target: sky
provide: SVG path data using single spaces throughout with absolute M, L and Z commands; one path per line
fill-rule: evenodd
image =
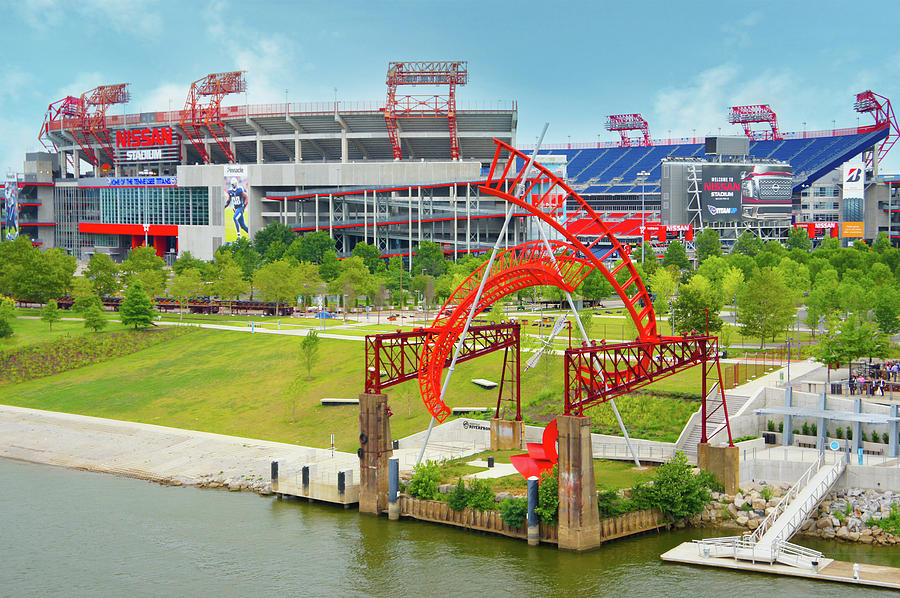
M 468 60 L 469 83 L 457 91 L 459 107 L 518 102 L 518 143 L 534 143 L 545 121 L 551 123 L 544 143 L 614 141 L 619 137 L 603 129 L 607 114 L 642 113 L 654 138 L 743 132 L 726 120 L 731 105 L 767 103 L 776 111 L 783 132 L 871 124 L 872 118 L 853 112 L 855 93 L 869 89 L 900 103 L 900 48 L 892 29 L 900 14 L 900 2 L 874 0 L 863 4 L 831 1 L 729 2 L 686 1 L 634 2 L 579 1 L 559 2 L 470 0 L 318 1 L 148 0 L 0 1 L 6 19 L 0 71 L 0 169 L 21 172 L 25 152 L 43 150 L 37 138 L 48 104 L 69 95 L 78 95 L 100 84 L 130 82 L 131 100 L 124 110 L 130 113 L 183 108 L 191 82 L 213 72 L 247 70 L 248 94 L 225 101 L 239 104 L 295 102 L 365 101 L 384 106 L 386 64 L 400 60 Z M 882 172 L 900 173 L 900 143 L 882 164 Z

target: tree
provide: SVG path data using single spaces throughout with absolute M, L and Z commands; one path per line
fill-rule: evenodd
M 53 323 L 58 321 L 63 317 L 58 308 L 56 300 L 51 299 L 46 303 L 41 312 L 41 320 L 49 324 L 50 331 L 52 331 L 52 327 Z
M 449 262 L 445 259 L 443 251 L 438 243 L 422 240 L 416 248 L 415 254 L 412 261 L 412 272 L 420 272 L 424 269 L 426 273 L 432 276 L 441 276 L 446 270 Z
M 149 327 L 153 325 L 153 306 L 150 298 L 144 289 L 142 282 L 136 279 L 127 289 L 119 310 L 123 326 L 133 326 L 135 330 Z
M 898 315 L 900 315 L 900 305 L 898 305 L 898 297 L 900 297 L 900 291 L 894 283 L 885 288 L 878 291 L 875 295 L 875 305 L 873 313 L 874 318 L 880 330 L 889 335 L 892 335 L 900 331 L 900 321 L 898 321 Z
M 744 334 L 748 336 L 759 338 L 762 349 L 766 338 L 774 338 L 776 334 L 788 326 L 796 313 L 793 293 L 787 286 L 780 271 L 775 268 L 764 268 L 737 293 L 738 321 Z
M 744 231 L 735 242 L 732 251 L 741 254 L 751 257 L 755 256 L 762 250 L 763 246 L 762 241 L 755 235 L 748 231 Z
M 669 313 L 669 300 L 675 293 L 677 289 L 677 282 L 675 276 L 671 270 L 664 268 L 659 268 L 650 278 L 650 285 L 656 297 L 654 301 L 654 308 L 658 316 Z
M 411 287 L 411 277 L 408 271 L 404 267 L 403 262 L 399 256 L 389 257 L 385 283 L 387 287 L 398 306 L 402 306 L 404 302 L 401 291 L 409 291 Z M 451 286 L 456 289 L 455 280 Z
M 284 259 L 265 264 L 254 273 L 253 280 L 254 284 L 262 298 L 267 301 L 274 301 L 276 305 L 276 314 L 280 308 L 280 305 L 290 300 L 295 300 L 300 293 L 302 285 L 297 267 L 288 260 Z
M 327 282 L 335 280 L 340 274 L 342 266 L 335 251 L 330 250 L 324 254 L 319 263 L 318 270 L 320 278 Z
M 811 241 L 809 238 L 807 230 L 804 228 L 795 227 L 790 230 L 785 246 L 788 250 L 799 249 L 805 252 L 809 252 L 811 245 Z
M 877 237 L 871 248 L 879 253 L 881 253 L 892 248 L 892 244 L 890 239 L 888 237 L 887 233 L 883 232 L 880 232 Z
M 371 295 L 374 291 L 374 279 L 366 267 L 362 258 L 357 256 L 349 258 L 343 261 L 342 268 L 339 276 L 331 281 L 328 286 L 331 292 L 344 295 L 344 321 L 351 305 L 361 295 Z
M 612 286 L 599 269 L 593 269 L 585 278 L 577 290 L 584 298 L 599 301 L 610 296 L 615 292 Z
M 688 283 L 680 285 L 678 295 L 673 303 L 670 321 L 672 325 L 673 330 L 682 335 L 692 331 L 704 332 L 706 328 L 707 314 L 708 312 L 709 331 L 714 332 L 722 329 L 723 322 L 719 315 L 722 305 L 721 295 L 706 278 L 698 274 L 691 278 Z
M 15 302 L 12 298 L 0 295 L 0 320 L 9 322 L 15 318 Z
M 322 264 L 326 256 L 330 252 L 334 252 L 336 256 L 336 246 L 335 242 L 326 231 L 315 231 L 317 232 L 308 233 L 300 237 L 300 244 L 296 247 L 291 247 L 288 253 L 299 261 L 311 262 L 317 264 Z
M 825 319 L 826 333 L 818 342 L 813 345 L 812 350 L 814 358 L 821 363 L 826 364 L 827 368 L 827 380 L 830 384 L 830 373 L 831 369 L 846 361 L 846 351 L 844 347 L 840 333 L 840 328 L 841 322 L 836 313 L 832 312 Z
M 85 327 L 91 329 L 96 333 L 103 329 L 108 323 L 104 317 L 99 302 L 95 302 L 84 309 L 83 314 Z
M 362 258 L 366 266 L 372 275 L 384 266 L 380 251 L 373 245 L 363 242 L 355 244 L 351 255 Z
M 91 256 L 87 267 L 84 272 L 84 277 L 89 280 L 94 292 L 97 296 L 102 297 L 112 296 L 120 290 L 120 282 L 118 278 L 119 272 L 119 266 L 112 260 L 110 256 L 104 253 L 96 253 Z M 188 257 L 189 252 L 185 252 Z
M 722 257 L 713 255 L 709 257 L 702 262 L 697 269 L 695 273 L 703 276 L 708 279 L 711 284 L 718 289 L 722 289 L 722 281 L 729 269 L 728 261 Z
M 235 263 L 240 267 L 245 280 L 251 280 L 255 271 L 259 268 L 262 260 L 261 256 L 250 241 L 244 237 L 240 237 L 228 246 L 225 246 L 217 251 L 217 261 L 219 260 L 218 256 L 220 252 L 230 251 Z
M 282 240 L 276 239 L 268 245 L 266 251 L 262 254 L 264 261 L 272 263 L 270 262 L 276 261 L 283 258 L 288 247 Z
M 242 295 L 248 292 L 249 288 L 249 284 L 243 279 L 241 270 L 235 263 L 225 264 L 225 265 L 219 269 L 215 276 L 212 286 L 212 292 L 220 298 L 230 300 L 236 300 Z
M 676 239 L 672 241 L 666 251 L 661 265 L 665 268 L 673 266 L 679 269 L 690 269 L 690 263 L 687 258 L 685 249 L 683 244 Z
M 180 302 L 180 317 L 183 316 L 184 308 L 185 304 L 192 298 L 196 298 L 200 295 L 203 288 L 203 283 L 199 269 L 192 268 L 183 271 L 182 274 L 176 275 L 172 280 L 169 286 L 169 294 Z
M 164 270 L 165 264 L 164 260 L 156 255 L 154 248 L 145 246 L 132 248 L 123 264 L 121 270 L 126 284 L 130 287 L 135 281 L 140 281 L 145 292 L 154 297 L 162 294 L 167 276 Z
M 798 263 L 787 257 L 783 257 L 778 264 L 777 267 L 781 273 L 786 285 L 791 289 L 794 294 L 795 299 L 798 303 L 810 289 L 811 285 L 809 275 L 809 271 L 806 265 Z
M 305 337 L 301 341 L 299 349 L 300 360 L 306 368 L 307 372 L 307 380 L 312 380 L 311 371 L 317 361 L 320 341 L 317 333 L 315 329 L 310 329 Z
M 720 237 L 717 230 L 710 228 L 705 228 L 700 234 L 695 237 L 695 242 L 698 260 L 701 264 L 708 258 L 712 256 L 722 256 L 722 251 Z
M 0 243 L 0 293 L 15 297 L 20 300 L 28 300 L 42 303 L 66 295 L 71 289 L 73 282 L 73 276 L 77 265 L 74 257 L 66 254 L 60 248 L 54 248 L 44 252 L 31 245 L 31 241 L 24 234 L 13 241 Z
M 192 269 L 196 269 L 202 272 L 206 263 L 202 260 L 193 257 L 190 251 L 183 251 L 181 254 L 172 265 L 172 269 L 175 274 L 178 275 L 182 274 L 185 270 Z
M 736 300 L 737 291 L 744 285 L 744 275 L 743 271 L 736 267 L 732 266 L 726 272 L 722 280 L 722 291 L 724 301 L 730 304 L 734 304 Z
M 279 222 L 272 222 L 262 229 L 256 232 L 253 241 L 253 246 L 257 253 L 262 256 L 266 256 L 269 249 L 270 245 L 276 242 L 280 242 L 283 248 L 281 251 L 282 255 L 285 249 L 294 241 L 297 235 L 287 226 Z M 281 258 L 280 254 L 275 261 Z

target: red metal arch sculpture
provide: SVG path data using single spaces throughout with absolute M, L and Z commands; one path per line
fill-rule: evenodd
M 589 261 L 573 257 L 574 248 L 566 243 L 555 241 L 550 244 L 558 265 L 554 266 L 543 242 L 531 242 L 508 249 L 497 255 L 476 309 L 477 313 L 489 307 L 498 300 L 527 287 L 542 285 L 550 285 L 573 292 L 594 267 Z M 450 353 L 461 334 L 488 262 L 485 262 L 468 277 L 447 300 L 435 319 L 423 344 L 420 360 L 419 382 L 422 398 L 428 410 L 440 423 L 452 412 L 441 398 L 441 381 L 442 373 Z
M 639 339 L 645 341 L 655 341 L 659 338 L 654 311 L 650 297 L 633 263 L 621 244 L 587 202 L 554 173 L 535 161 L 532 165 L 534 174 L 525 179 L 529 156 L 498 139 L 494 139 L 497 146 L 486 183 L 479 187 L 480 191 L 507 201 L 546 223 L 561 235 L 575 250 L 574 255 L 589 262 L 602 273 L 622 300 L 637 329 Z M 589 228 L 601 232 L 593 241 L 586 245 L 578 237 Z M 612 271 L 608 270 L 604 264 L 605 260 L 616 254 L 621 261 Z M 516 189 L 523 180 L 525 184 L 525 191 L 520 198 L 509 193 L 509 189 Z M 606 252 L 599 256 L 591 250 L 603 242 L 611 246 Z M 626 275 L 625 281 L 620 283 L 615 276 L 624 271 Z M 521 163 L 514 178 L 508 178 L 517 163 Z M 576 230 L 568 226 L 579 220 L 582 228 Z M 570 204 L 575 204 L 576 209 L 570 213 L 567 209 Z

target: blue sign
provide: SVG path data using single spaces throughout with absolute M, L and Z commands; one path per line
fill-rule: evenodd
M 176 177 L 172 176 L 165 176 L 161 177 L 134 177 L 112 178 L 108 178 L 108 185 L 112 187 L 117 186 L 176 186 Z
M 837 440 L 833 440 L 829 443 L 829 448 L 830 446 L 831 450 L 836 451 L 840 450 L 840 444 Z

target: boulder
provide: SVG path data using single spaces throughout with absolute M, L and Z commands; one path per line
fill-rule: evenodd
M 763 511 L 766 509 L 767 505 L 766 501 L 761 498 L 753 498 L 751 504 L 754 510 Z
M 741 515 L 737 517 L 736 522 L 741 526 L 747 526 L 749 519 L 746 515 Z
M 827 517 L 821 517 L 817 520 L 816 524 L 816 528 L 821 530 L 827 528 L 832 527 L 831 518 L 826 516 Z
M 859 539 L 858 541 L 865 544 L 872 544 L 874 541 L 874 537 L 871 535 L 860 535 Z
M 733 504 L 736 509 L 741 509 L 746 502 L 741 494 L 737 494 L 733 500 Z
M 759 519 L 751 519 L 748 523 L 748 527 L 750 530 L 754 530 L 758 528 L 761 522 Z
M 836 537 L 836 533 L 834 529 L 829 527 L 830 528 L 825 528 L 822 532 L 822 537 L 826 538 L 827 539 L 832 539 Z
M 845 540 L 849 540 L 851 532 L 847 527 L 840 527 L 836 533 L 836 537 Z

